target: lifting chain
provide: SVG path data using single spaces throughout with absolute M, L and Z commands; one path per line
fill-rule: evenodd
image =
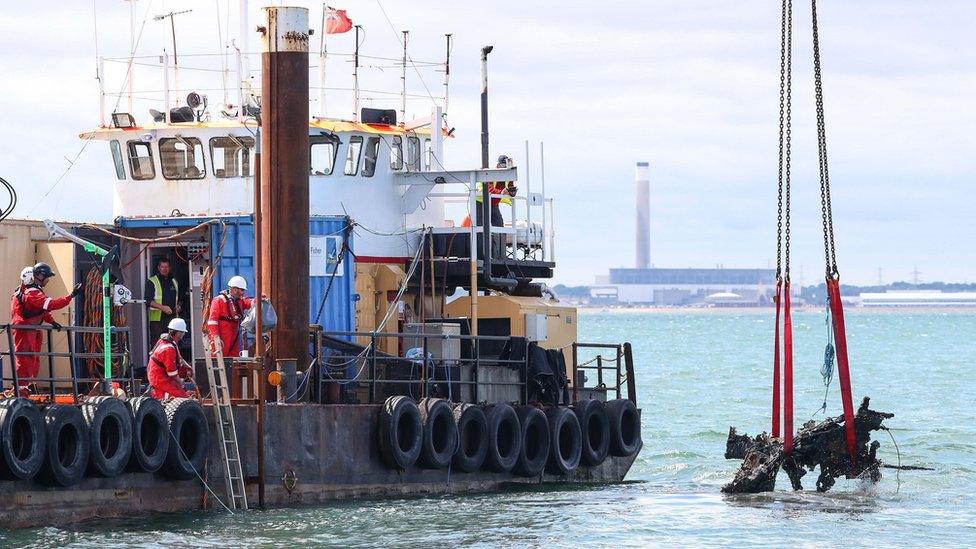
M 791 171 L 791 133 L 792 111 L 792 0 L 783 0 L 782 11 L 780 73 L 778 186 L 777 243 L 777 263 L 776 274 L 777 280 L 789 280 L 790 264 L 790 193 Z M 785 219 L 785 244 L 784 241 L 784 217 Z M 785 259 L 785 270 L 783 264 Z
M 826 275 L 828 279 L 835 279 L 839 277 L 839 273 L 836 260 L 832 215 L 827 149 L 825 117 L 824 110 L 821 63 L 816 0 L 811 0 L 815 95 L 820 181 Z

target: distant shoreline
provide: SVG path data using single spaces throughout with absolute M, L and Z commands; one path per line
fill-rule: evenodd
M 775 314 L 775 309 L 771 307 L 657 307 L 605 307 L 579 306 L 577 310 L 581 313 L 588 314 L 702 314 L 718 314 L 727 313 L 742 314 L 746 313 L 765 314 Z M 976 307 L 968 306 L 940 307 L 879 307 L 875 308 L 855 307 L 848 306 L 844 310 L 845 314 L 882 313 L 897 313 L 901 314 L 914 312 L 927 313 L 976 314 Z M 793 312 L 823 312 L 821 307 L 806 306 L 801 308 L 795 308 Z

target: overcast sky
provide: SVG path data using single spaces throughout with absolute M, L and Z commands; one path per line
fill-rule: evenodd
M 634 266 L 634 163 L 642 159 L 651 162 L 652 262 L 660 267 L 713 266 L 760 267 L 774 264 L 780 6 L 776 1 L 647 0 L 628 2 L 502 2 L 382 2 L 396 30 L 411 29 L 410 53 L 416 60 L 443 60 L 445 33 L 454 33 L 449 121 L 458 131 L 445 152 L 448 168 L 475 168 L 479 161 L 479 48 L 491 43 L 491 154 L 508 153 L 524 166 L 524 140 L 532 141 L 532 178 L 538 183 L 538 141 L 545 141 L 547 190 L 557 199 L 557 283 L 589 283 L 608 268 Z M 922 280 L 969 281 L 976 279 L 976 189 L 976 141 L 971 135 L 976 123 L 976 55 L 973 44 L 976 3 L 966 0 L 821 0 L 820 15 L 826 110 L 838 257 L 844 281 L 854 283 L 886 282 L 910 279 L 916 264 Z M 106 143 L 92 141 L 60 184 L 53 184 L 83 146 L 77 134 L 98 125 L 92 2 L 35 3 L 0 14 L 0 94 L 5 104 L 0 121 L 0 174 L 16 186 L 21 198 L 14 216 L 110 222 L 112 171 Z M 794 282 L 815 283 L 824 272 L 812 92 L 809 3 L 796 2 L 793 241 Z M 176 16 L 180 52 L 218 53 L 216 5 L 224 26 L 237 36 L 237 2 L 138 0 L 138 25 L 149 12 L 138 53 L 153 56 L 169 45 L 169 25 L 152 21 L 151 15 L 192 8 L 192 14 Z M 366 31 L 363 53 L 399 57 L 398 37 L 375 1 L 336 2 Z M 129 42 L 127 1 L 97 0 L 100 54 L 124 57 Z M 396 68 L 364 68 L 364 86 L 398 89 Z M 413 71 L 407 75 L 411 92 L 441 94 L 441 74 L 423 70 L 423 84 Z M 340 60 L 329 64 L 329 86 L 349 86 L 349 66 Z M 329 51 L 351 52 L 352 33 L 330 37 Z M 349 100 L 340 96 L 330 104 L 330 115 L 349 117 Z M 310 7 L 314 27 L 319 27 L 320 3 L 293 2 Z M 409 110 L 421 116 L 430 104 L 429 99 L 412 102 Z M 251 28 L 258 23 L 260 2 L 251 2 Z

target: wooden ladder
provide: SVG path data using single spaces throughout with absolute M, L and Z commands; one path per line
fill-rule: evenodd
M 223 461 L 228 501 L 228 507 L 235 509 L 248 509 L 247 497 L 245 488 L 235 423 L 220 340 L 219 338 L 213 338 L 217 356 L 215 361 L 205 349 L 205 356 L 207 373 L 219 441 L 219 445 Z

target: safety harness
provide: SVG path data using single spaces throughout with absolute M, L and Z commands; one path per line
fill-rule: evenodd
M 173 341 L 169 334 L 163 334 L 160 338 L 156 346 L 157 349 L 161 345 L 171 345 L 176 352 L 178 357 L 180 356 L 179 349 L 175 341 Z M 150 357 L 152 361 L 171 377 L 177 375 L 179 368 L 173 373 L 166 372 L 166 365 L 159 359 L 155 355 L 155 348 Z
M 779 132 L 778 214 L 777 231 L 776 314 L 773 371 L 772 406 L 772 433 L 775 438 L 780 436 L 780 355 L 782 342 L 783 389 L 782 408 L 784 451 L 788 456 L 793 448 L 793 349 L 790 292 L 790 211 L 792 83 L 792 37 L 793 11 L 792 0 L 782 0 Z M 852 463 L 856 464 L 856 436 L 851 381 L 840 287 L 840 277 L 837 264 L 832 219 L 821 65 L 816 0 L 811 0 L 815 95 L 819 169 L 826 272 L 826 283 L 829 320 L 831 324 L 833 344 L 829 335 L 825 351 L 824 378 L 828 384 L 832 372 L 831 363 L 836 355 L 844 415 L 846 444 Z M 780 326 L 782 308 L 782 332 Z
M 240 335 L 239 324 L 243 318 L 243 314 L 237 299 L 232 298 L 226 290 L 220 292 L 217 297 L 223 297 L 232 311 L 233 317 L 224 315 L 218 316 L 218 321 L 231 322 L 238 325 L 238 328 L 235 332 L 235 336 L 233 344 L 229 347 L 232 349 L 237 345 L 240 339 Z

